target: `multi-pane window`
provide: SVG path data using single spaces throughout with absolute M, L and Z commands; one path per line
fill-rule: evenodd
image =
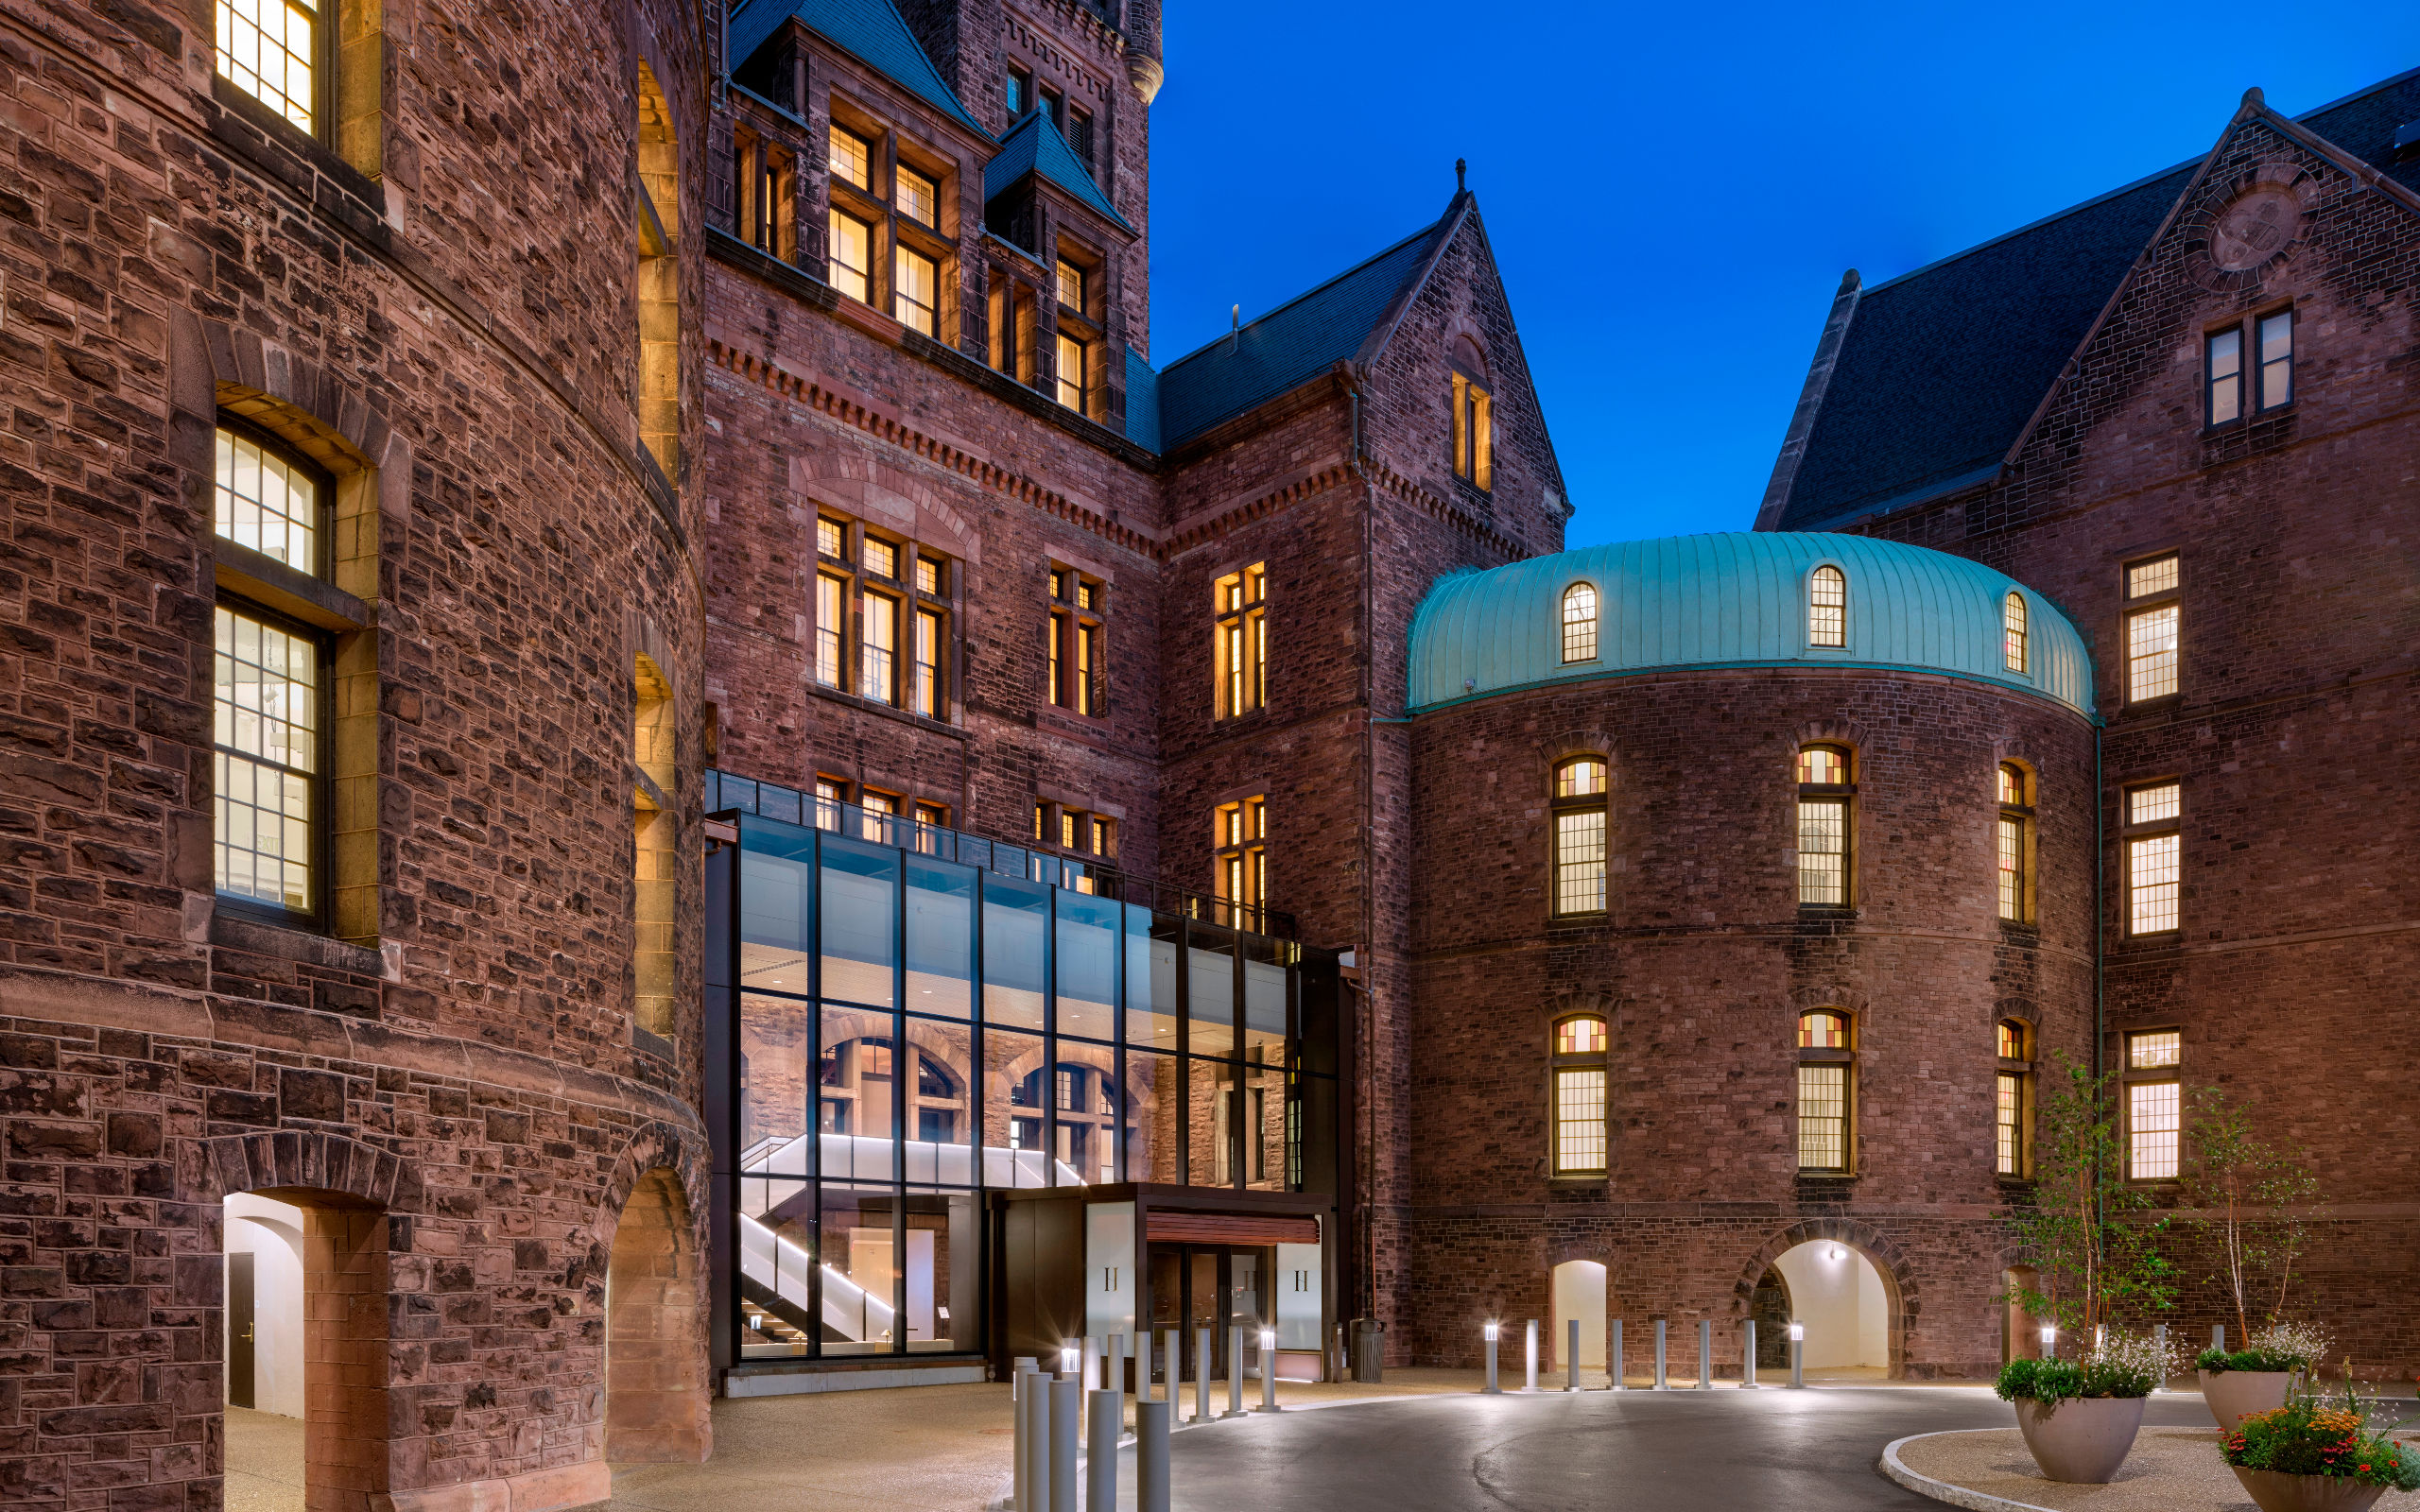
M 842 687 L 843 650 L 847 634 L 846 609 L 850 586 L 846 578 L 819 571 L 816 580 L 815 672 L 817 680 L 826 687 Z
M 2124 836 L 2129 934 L 2140 936 L 2174 931 L 2180 928 L 2181 868 L 2181 783 L 2167 782 L 2131 789 L 2125 793 Z
M 829 131 L 829 167 L 835 177 L 861 190 L 871 190 L 871 144 L 855 133 L 836 125 Z
M 1826 564 L 1816 568 L 1808 579 L 1807 644 L 1820 647 L 1845 647 L 1846 598 L 1845 576 L 1839 567 Z
M 937 227 L 938 186 L 933 179 L 903 164 L 895 170 L 895 204 L 902 215 L 927 228 Z
M 1116 852 L 1116 821 L 1114 816 L 1040 799 L 1036 799 L 1034 838 L 1039 844 L 1106 861 L 1114 858 Z
M 291 0 L 219 0 L 216 8 L 216 53 L 217 73 L 307 133 L 315 131 L 318 84 L 319 11 Z
M 2024 922 L 2032 916 L 2031 866 L 2032 805 L 2031 773 L 2015 763 L 2001 763 L 1996 775 L 1998 812 L 1996 834 L 1996 896 L 1998 918 L 2011 922 Z
M 1022 68 L 1011 67 L 1006 72 L 1003 87 L 1004 106 L 1008 119 L 1013 121 L 1021 117 L 1029 107 L 1033 97 L 1031 75 Z
M 935 260 L 902 245 L 894 250 L 894 317 L 907 326 L 929 336 L 937 335 L 938 268 Z
M 847 802 L 848 785 L 844 780 L 820 776 L 814 782 L 814 822 L 816 827 L 828 831 L 838 831 L 842 816 L 842 806 Z
M 1995 1115 L 1995 1170 L 2000 1176 L 2018 1177 L 2028 1175 L 2032 1062 L 2031 1028 L 2021 1020 L 2004 1020 L 1997 1024 Z
M 2181 1090 L 2181 1031 L 2168 1030 L 2128 1034 L 2125 1081 L 2127 1100 L 2128 1175 L 2137 1180 L 2173 1179 L 2178 1176 L 2182 1121 Z
M 1085 396 L 1088 383 L 1087 367 L 1088 349 L 1085 343 L 1063 331 L 1056 335 L 1055 385 L 1058 403 L 1081 414 L 1085 408 Z
M 794 255 L 796 210 L 794 161 L 792 154 L 753 132 L 740 129 L 734 133 L 734 185 L 737 199 L 735 221 L 742 239 L 776 259 L 790 261 Z
M 1562 603 L 1562 662 L 1568 663 L 1594 660 L 1598 654 L 1598 592 L 1592 584 L 1574 584 L 1564 593 Z
M 1085 270 L 1062 257 L 1055 262 L 1055 282 L 1058 303 L 1080 314 L 1086 310 L 1085 288 Z
M 938 719 L 948 717 L 950 560 L 911 542 L 886 539 L 840 518 L 819 514 L 816 524 L 814 674 L 816 682 Z
M 217 892 L 291 913 L 309 914 L 319 910 L 318 837 L 321 807 L 324 644 L 316 633 L 233 596 L 221 596 L 214 613 L 214 873 Z M 320 570 L 324 484 L 310 465 L 248 435 L 220 427 L 215 438 L 215 533 L 308 575 Z
M 915 609 L 909 705 L 912 712 L 929 718 L 941 718 L 943 712 L 941 702 L 942 672 L 941 663 L 946 621 L 942 611 L 920 605 Z
M 1094 118 L 1090 112 L 1080 108 L 1069 108 L 1066 132 L 1068 143 L 1080 158 L 1090 167 L 1095 162 L 1095 140 Z
M 1492 400 L 1489 392 L 1477 378 L 1456 370 L 1452 377 L 1453 427 L 1452 431 L 1453 467 L 1456 475 L 1482 490 L 1492 490 Z
M 866 223 L 835 208 L 829 212 L 829 283 L 839 292 L 863 302 L 870 299 L 871 229 Z
M 2263 412 L 2287 405 L 2293 398 L 2293 311 L 2286 310 L 2259 318 L 2255 321 L 2257 361 L 2258 407 Z
M 2023 675 L 2030 671 L 2030 617 L 2027 603 L 2021 593 L 2012 591 L 2005 595 L 2003 610 L 2003 651 L 2004 666 L 2007 671 Z
M 2286 406 L 2293 398 L 2294 313 L 2288 308 L 2205 335 L 2205 424 L 2215 427 L 2236 421 L 2251 409 L 2263 413 Z M 2252 362 L 2246 363 L 2246 338 L 2251 342 Z M 2253 390 L 2247 395 L 2247 379 Z
M 1853 798 L 1849 752 L 1842 747 L 1821 745 L 1804 747 L 1797 758 L 1797 845 L 1798 894 L 1801 906 L 1846 907 L 1852 901 L 1850 842 Z
M 1590 756 L 1569 759 L 1556 767 L 1551 811 L 1553 823 L 1552 885 L 1553 911 L 1557 916 L 1599 913 L 1607 909 L 1609 799 L 1608 764 L 1601 758 Z
M 1048 701 L 1092 718 L 1107 714 L 1106 585 L 1075 570 L 1054 567 L 1049 574 L 1051 607 L 1046 624 Z
M 1552 1053 L 1552 1171 L 1556 1177 L 1602 1175 L 1608 1168 L 1607 1095 L 1607 1028 L 1605 1021 L 1593 1015 L 1564 1019 L 1554 1026 Z
M 1217 616 L 1214 636 L 1215 718 L 1229 718 L 1258 709 L 1266 703 L 1268 649 L 1266 611 L 1267 581 L 1265 564 L 1257 563 L 1217 579 L 1213 586 L 1214 609 Z
M 1218 806 L 1214 815 L 1214 890 L 1218 898 L 1230 905 L 1229 917 L 1222 921 L 1256 929 L 1256 912 L 1266 904 L 1268 810 L 1265 797 L 1255 796 Z
M 1853 1108 L 1854 1054 L 1848 1016 L 1840 1010 L 1825 1008 L 1803 1012 L 1798 1019 L 1797 1045 L 1798 1166 L 1804 1171 L 1845 1173 L 1850 1165 L 1850 1120 Z
M 881 702 L 895 704 L 900 702 L 897 676 L 901 606 L 897 597 L 886 593 L 867 591 L 860 600 L 861 620 L 859 694 Z
M 2239 327 L 2232 327 L 2209 334 L 2205 340 L 2206 424 L 2213 426 L 2236 421 L 2242 414 L 2242 334 Z
M 2126 567 L 2125 642 L 2128 698 L 2138 701 L 2169 696 L 2179 692 L 2180 562 L 2173 553 Z

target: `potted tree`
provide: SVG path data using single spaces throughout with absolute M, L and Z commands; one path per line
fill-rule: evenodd
M 2027 1313 L 2049 1322 L 2053 1344 L 2060 1331 L 2090 1343 L 2091 1350 L 2079 1361 L 2014 1360 L 2002 1369 L 1997 1394 L 2012 1402 L 2029 1449 L 2047 1476 L 2057 1481 L 2105 1483 L 2121 1467 L 2140 1425 L 2145 1398 L 2165 1381 L 2172 1364 L 2150 1337 L 2125 1332 L 2122 1319 L 2169 1307 L 2172 1298 L 2171 1267 L 2157 1247 L 2168 1220 L 2147 1216 L 2151 1194 L 2125 1180 L 2124 1149 L 2110 1096 L 2114 1074 L 2100 1077 L 2060 1055 L 2066 1083 L 2040 1106 L 2031 1198 L 2012 1210 L 2011 1224 L 2035 1262 L 2036 1282 L 2012 1295 Z
M 2348 1366 L 2342 1401 L 2324 1401 L 2305 1390 L 2278 1408 L 2253 1414 L 2221 1436 L 2222 1456 L 2262 1512 L 2364 1512 L 2387 1490 L 2420 1491 L 2420 1451 L 2398 1446 L 2370 1427 L 2353 1391 Z
M 2238 1350 L 2204 1349 L 2195 1360 L 2204 1400 L 2221 1430 L 2233 1430 L 2246 1415 L 2282 1406 L 2295 1374 L 2325 1355 L 2328 1340 L 2314 1328 L 2280 1322 L 2293 1271 L 2308 1230 L 2301 1212 L 2317 1188 L 2302 1155 L 2259 1138 L 2249 1105 L 2213 1086 L 2196 1091 L 2189 1126 L 2191 1160 L 2186 1170 L 2186 1200 L 2195 1210 L 2220 1269 L 2211 1279 L 2223 1287 L 2235 1313 Z M 2257 1307 L 2265 1311 L 2269 1323 L 2256 1333 L 2248 1321 Z

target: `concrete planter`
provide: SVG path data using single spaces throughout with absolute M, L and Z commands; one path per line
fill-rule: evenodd
M 2024 1440 L 2046 1477 L 2053 1481 L 2076 1484 L 2105 1484 L 2113 1479 L 2130 1452 L 2144 1413 L 2145 1398 L 2084 1398 L 2066 1400 L 2048 1409 L 2035 1400 L 2022 1400 L 2013 1403 Z
M 2295 1372 L 2206 1371 L 2197 1371 L 2205 1402 L 2221 1432 L 2233 1432 L 2244 1417 L 2282 1406 Z
M 2383 1494 L 2387 1487 L 2333 1477 L 2293 1474 L 2238 1467 L 2230 1467 L 2262 1512 L 2366 1512 Z

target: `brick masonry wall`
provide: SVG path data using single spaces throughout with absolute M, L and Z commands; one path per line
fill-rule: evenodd
M 1967 1374 L 1997 1365 L 2007 1193 L 1994 1172 L 1995 1024 L 2012 1015 L 2035 1023 L 2042 1054 L 2088 1055 L 2091 1023 L 2092 736 L 2085 719 L 2051 702 L 1943 676 L 1780 671 L 1650 675 L 1493 697 L 1420 715 L 1412 728 L 1412 986 L 1406 1103 L 1416 1113 L 1405 1199 L 1387 1215 L 1409 1260 L 1396 1331 L 1411 1360 L 1471 1364 L 1482 1316 L 1548 1316 L 1551 1267 L 1570 1258 L 1601 1261 L 1632 1349 L 1651 1346 L 1651 1319 L 1718 1319 L 1718 1356 L 1737 1360 L 1737 1327 L 1765 1263 L 1807 1222 L 1861 1249 L 1890 1279 L 1900 1314 L 1892 1364 L 1908 1375 Z M 1852 836 L 1858 907 L 1848 919 L 1803 918 L 1796 903 L 1793 754 L 1819 737 L 1851 745 L 1858 773 Z M 1599 1012 L 1610 1022 L 1611 1162 L 1604 1179 L 1553 1178 L 1548 1168 L 1548 1038 L 1558 1013 Z M 1817 1005 L 1849 1008 L 1857 1038 L 1853 1178 L 1802 1178 L 1796 1166 L 1795 1015 Z M 1547 907 L 1552 765 L 1581 750 L 1605 755 L 1611 767 L 1609 912 L 1600 922 L 1554 922 Z M 2012 928 L 1996 917 L 1996 763 L 2024 760 L 2037 771 L 2037 924 Z
M 2128 1028 L 2181 1028 L 2187 1087 L 2218 1086 L 2255 1104 L 2264 1129 L 2313 1153 L 2323 1200 L 2340 1216 L 2310 1258 L 2310 1287 L 2288 1306 L 2332 1326 L 2365 1367 L 2406 1377 L 2420 1367 L 2420 1332 L 2386 1278 L 2410 1264 L 2411 1083 L 2420 1070 L 2410 1028 L 2420 960 L 2420 836 L 2407 794 L 2420 782 L 2420 612 L 2411 524 L 2420 494 L 2410 461 L 2420 446 L 2414 284 L 2420 278 L 2420 207 L 2360 178 L 2264 115 L 2243 114 L 2059 387 L 2008 475 L 1994 485 L 1863 528 L 1982 559 L 2056 597 L 2091 637 L 2106 715 L 2109 1054 Z M 2209 433 L 2203 428 L 2203 333 L 2290 301 L 2296 317 L 2296 402 L 2286 413 Z M 2126 785 L 2173 776 L 2183 786 L 2183 934 L 2137 942 L 2125 937 L 2117 819 Z M 2122 564 L 2170 548 L 2182 557 L 2181 696 L 2137 706 L 2124 697 Z M 2292 185 L 2305 209 L 2298 237 L 2280 257 L 2249 275 L 2221 275 L 2196 247 L 2205 217 L 2260 174 Z M 2177 1316 L 2199 1338 L 2220 1316 L 2214 1296 L 2189 1292 Z

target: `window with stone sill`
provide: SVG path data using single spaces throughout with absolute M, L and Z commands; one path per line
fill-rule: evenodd
M 1048 573 L 1050 606 L 1046 619 L 1046 695 L 1049 703 L 1087 717 L 1105 717 L 1109 710 L 1106 627 L 1108 597 L 1106 584 L 1072 567 L 1053 566 Z
M 2295 322 L 2293 310 L 2286 308 L 2251 316 L 2204 334 L 2205 427 L 2214 428 L 2231 424 L 2250 415 L 2265 415 L 2286 408 L 2294 399 Z
M 797 218 L 795 156 L 790 151 L 744 128 L 734 133 L 734 182 L 737 198 L 736 219 L 741 238 L 768 255 L 786 263 L 796 260 Z
M 2181 1031 L 2171 1029 L 2132 1033 L 2125 1036 L 2126 1055 L 2123 1080 L 2126 1095 L 2128 1174 L 2133 1180 L 2172 1180 L 2180 1176 L 2182 1122 Z
M 2125 849 L 2127 933 L 2137 936 L 2165 935 L 2181 928 L 2181 782 L 2168 781 L 2129 788 L 2123 794 L 2121 842 Z
M 1559 917 L 1602 914 L 1608 907 L 1609 799 L 1608 763 L 1599 756 L 1581 756 L 1564 761 L 1556 766 L 1550 806 L 1552 822 L 1551 891 L 1553 913 Z
M 1483 355 L 1475 341 L 1465 335 L 1456 338 L 1449 352 L 1452 467 L 1456 476 L 1482 490 L 1493 490 L 1493 426 L 1491 388 Z
M 2032 1030 L 2022 1020 L 2002 1020 L 1996 1027 L 1995 1098 L 1995 1167 L 1996 1175 L 2018 1179 L 2031 1175 L 2033 1062 Z
M 1849 749 L 1835 745 L 1810 745 L 1801 749 L 1797 761 L 1797 897 L 1802 907 L 1845 908 L 1854 902 L 1851 839 L 1855 792 Z
M 1266 797 L 1255 796 L 1219 805 L 1214 812 L 1214 894 L 1223 904 L 1218 921 L 1263 933 L 1259 912 L 1267 903 L 1269 816 Z
M 1550 1048 L 1551 1097 L 1551 1173 L 1557 1177 L 1601 1177 L 1608 1171 L 1608 1040 L 1606 1021 L 1594 1015 L 1576 1015 L 1557 1021 L 1551 1031 Z
M 2128 700 L 2142 701 L 2175 696 L 2180 690 L 2181 562 L 2178 554 L 2173 552 L 2128 564 L 2124 569 L 2124 647 Z
M 1268 691 L 1267 572 L 1264 563 L 1256 563 L 1218 578 L 1213 584 L 1214 627 L 1214 719 L 1234 718 L 1265 706 Z
M 1797 1165 L 1803 1173 L 1845 1176 L 1851 1167 L 1851 1125 L 1855 1104 L 1855 1049 L 1849 1014 L 1838 1008 L 1820 1008 L 1801 1013 L 1797 1028 Z
M 216 73 L 303 131 L 318 136 L 323 114 L 321 102 L 325 96 L 324 37 L 320 9 L 292 0 L 219 0 L 215 8 Z
M 872 228 L 865 222 L 836 208 L 828 211 L 828 282 L 841 293 L 861 302 L 870 302 Z
M 1996 825 L 1995 850 L 1997 915 L 2004 922 L 2026 923 L 2033 916 L 2033 832 L 2032 774 L 2017 763 L 2000 763 L 1996 772 L 1996 794 L 1999 809 Z
M 952 716 L 954 559 L 918 542 L 869 530 L 859 522 L 829 512 L 819 512 L 814 527 L 816 549 L 812 675 L 817 685 L 850 693 L 939 721 Z

